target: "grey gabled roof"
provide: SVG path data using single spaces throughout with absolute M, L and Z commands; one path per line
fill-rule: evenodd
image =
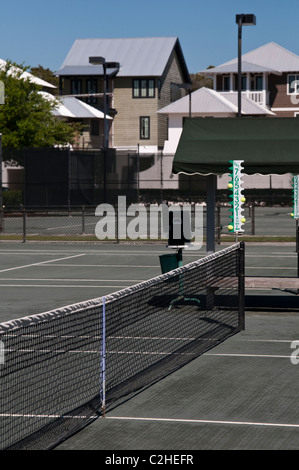
M 107 62 L 120 62 L 119 77 L 140 77 L 144 76 L 151 77 L 162 77 L 173 50 L 177 52 L 184 76 L 185 82 L 190 83 L 191 81 L 179 41 L 177 37 L 146 37 L 142 38 L 82 39 L 77 39 L 74 43 L 70 50 L 57 74 L 61 76 L 70 75 L 87 75 L 102 74 L 102 66 L 89 65 L 89 56 L 100 56 L 105 58 Z
M 299 56 L 281 46 L 274 42 L 271 42 L 242 55 L 242 71 L 255 72 L 261 72 L 263 71 L 275 73 L 292 72 L 299 72 Z M 236 58 L 219 66 L 199 72 L 206 75 L 211 75 L 217 73 L 231 73 L 236 72 L 237 63 L 238 59 Z
M 217 73 L 221 74 L 230 73 L 238 73 L 238 61 L 228 63 L 200 72 L 206 75 L 216 74 Z M 261 73 L 265 72 L 274 73 L 278 73 L 277 71 L 270 68 L 262 65 L 256 64 L 243 60 L 242 61 L 242 73 Z

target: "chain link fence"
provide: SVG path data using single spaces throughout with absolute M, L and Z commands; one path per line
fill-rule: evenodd
M 41 208 L 66 207 L 70 209 L 79 206 L 96 206 L 102 203 L 117 204 L 118 196 L 126 196 L 128 205 L 134 203 L 152 204 L 167 201 L 171 203 L 201 203 L 206 201 L 206 192 L 207 178 L 199 175 L 176 175 L 172 173 L 173 155 L 165 155 L 161 153 L 141 153 L 137 151 L 123 151 L 111 149 L 105 151 L 97 150 L 77 150 L 49 148 L 43 149 L 38 148 L 18 150 L 3 148 L 3 158 L 5 162 L 5 170 L 3 174 L 3 186 L 10 189 L 3 192 L 3 200 L 6 207 L 22 205 L 27 208 Z M 292 203 L 292 189 L 274 189 L 270 187 L 261 189 L 246 189 L 245 194 L 248 204 L 259 204 L 272 205 L 277 203 L 281 205 L 288 205 Z M 229 203 L 229 194 L 224 183 L 224 189 L 217 189 L 217 200 L 219 204 Z M 19 162 L 19 166 L 15 166 L 15 162 Z
M 111 206 L 110 212 L 104 211 L 106 205 L 102 205 L 100 211 L 94 206 L 83 206 L 70 208 L 26 209 L 4 209 L 0 214 L 0 241 L 17 241 L 25 243 L 29 241 L 66 242 L 110 242 L 114 243 L 133 242 L 154 242 L 167 243 L 169 234 L 169 226 L 163 225 L 163 218 L 158 205 L 144 206 L 133 205 L 121 210 L 116 207 Z M 229 206 L 222 206 L 218 205 L 215 214 L 215 240 L 218 245 L 227 238 L 228 232 L 227 227 L 230 215 Z M 254 207 L 245 208 L 245 215 L 248 222 L 246 230 L 246 235 L 255 235 L 255 226 Z M 196 205 L 188 205 L 190 209 L 190 231 L 195 234 L 196 228 Z M 205 240 L 206 218 L 206 206 L 202 206 L 201 231 Z
M 173 155 L 164 155 L 160 153 L 149 153 L 143 154 L 138 151 L 122 151 L 110 149 L 105 152 L 100 150 L 43 149 L 3 149 L 3 156 L 6 163 L 6 169 L 3 184 L 6 190 L 2 192 L 3 206 L 0 216 L 0 240 L 15 240 L 24 242 L 32 240 L 59 241 L 99 241 L 95 228 L 100 225 L 103 232 L 106 224 L 107 235 L 100 240 L 118 243 L 131 240 L 138 241 L 165 241 L 166 237 L 162 230 L 153 239 L 149 214 L 149 207 L 163 205 L 166 201 L 169 206 L 177 204 L 183 206 L 187 204 L 194 208 L 199 204 L 204 204 L 202 232 L 205 236 L 206 218 L 206 210 L 207 178 L 199 175 L 173 175 L 172 170 Z M 263 226 L 272 214 L 259 216 L 261 208 L 273 208 L 273 218 L 278 207 L 287 212 L 292 205 L 292 189 L 247 189 L 243 192 L 246 198 L 245 216 L 247 220 L 245 229 L 246 235 L 256 235 L 256 227 Z M 229 190 L 218 188 L 216 197 L 217 207 L 215 214 L 215 239 L 218 244 L 228 235 L 227 226 L 230 222 L 230 207 Z M 103 204 L 109 204 L 114 212 L 114 219 L 109 220 L 102 216 L 96 215 L 96 208 Z M 126 215 L 122 217 L 122 225 L 125 229 L 120 230 L 118 208 L 117 204 L 120 197 L 125 198 L 127 207 Z M 140 204 L 140 211 L 148 210 L 143 218 L 128 214 L 128 207 L 133 204 Z M 278 225 L 277 218 L 273 220 L 272 227 L 282 227 L 281 235 L 291 235 L 292 229 L 286 232 L 286 224 L 285 219 Z M 271 236 L 271 224 L 263 231 Z M 191 214 L 191 222 L 194 227 L 194 215 Z

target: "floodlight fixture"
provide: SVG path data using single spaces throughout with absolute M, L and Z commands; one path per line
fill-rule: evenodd
M 239 24 L 240 24 L 241 21 L 241 24 L 244 26 L 256 25 L 256 16 L 253 14 L 237 14 L 236 17 L 236 23 Z

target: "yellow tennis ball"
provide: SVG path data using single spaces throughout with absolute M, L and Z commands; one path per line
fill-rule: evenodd
M 246 198 L 244 197 L 242 197 L 241 200 L 241 202 L 246 202 Z
M 229 231 L 231 231 L 235 228 L 231 225 L 229 225 L 228 228 Z
M 294 213 L 291 213 L 291 217 L 294 218 Z
M 243 218 L 241 218 L 241 222 L 244 223 L 246 222 L 246 220 L 243 216 Z
M 233 184 L 232 183 L 228 183 L 228 188 L 231 189 L 233 188 Z

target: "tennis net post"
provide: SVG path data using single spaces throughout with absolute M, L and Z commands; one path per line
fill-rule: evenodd
M 240 242 L 239 259 L 238 280 L 239 302 L 239 326 L 240 330 L 245 330 L 245 244 L 244 242 Z

